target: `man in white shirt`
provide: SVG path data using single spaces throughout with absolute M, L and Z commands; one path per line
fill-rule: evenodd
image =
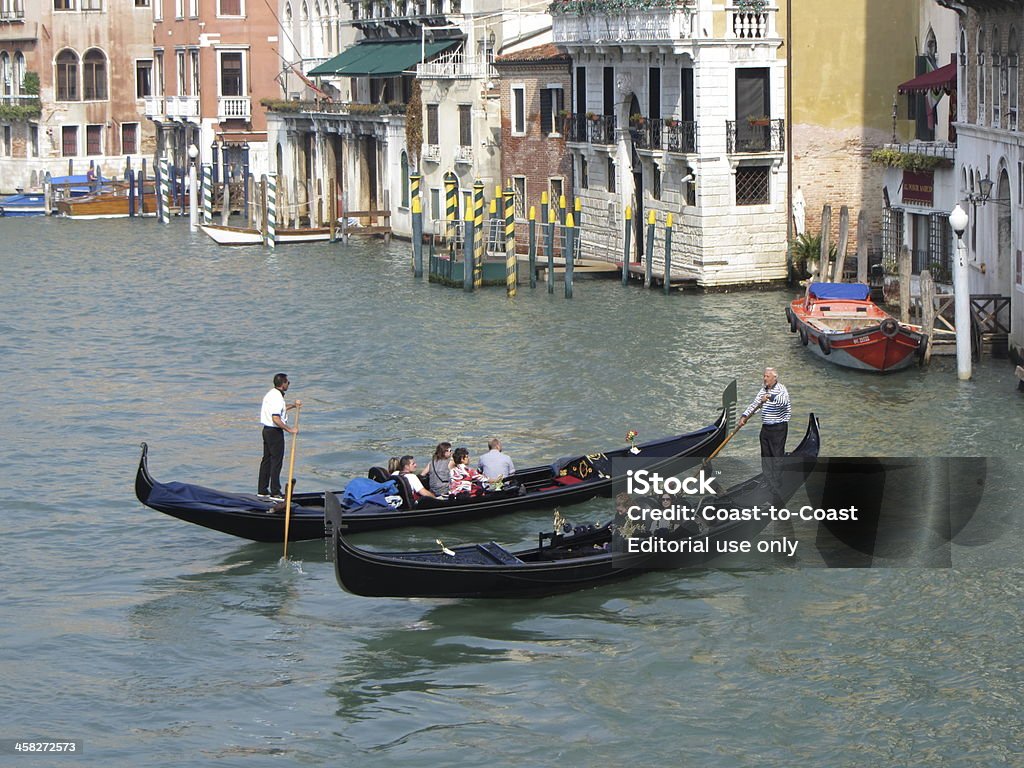
M 478 467 L 481 473 L 491 481 L 496 481 L 499 477 L 506 478 L 515 473 L 515 467 L 510 457 L 502 451 L 502 445 L 500 439 L 493 438 L 487 442 L 489 450 L 480 457 Z
M 292 404 L 286 404 L 284 396 L 290 385 L 287 374 L 279 373 L 274 376 L 273 388 L 269 390 L 263 399 L 260 417 L 262 426 L 263 454 L 259 470 L 258 495 L 268 497 L 275 500 L 283 500 L 280 476 L 283 463 L 285 442 L 284 433 L 296 434 L 297 430 L 287 425 L 287 411 L 301 406 L 301 401 L 297 400 Z
M 399 470 L 393 473 L 393 475 L 400 476 L 408 482 L 414 501 L 421 497 L 437 498 L 435 494 L 424 486 L 420 478 L 416 472 L 417 463 L 412 455 L 405 455 L 400 458 L 399 463 Z

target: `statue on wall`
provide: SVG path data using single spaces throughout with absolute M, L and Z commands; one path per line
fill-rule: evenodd
M 792 205 L 792 211 L 794 231 L 797 236 L 801 235 L 805 233 L 805 200 L 800 186 L 797 187 L 793 194 Z

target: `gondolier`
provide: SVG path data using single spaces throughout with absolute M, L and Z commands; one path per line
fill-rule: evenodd
M 752 414 L 760 407 L 762 412 L 762 428 L 760 434 L 761 457 L 783 457 L 785 453 L 785 446 L 791 414 L 791 403 L 786 387 L 779 382 L 776 370 L 772 367 L 767 367 L 764 371 L 762 388 L 737 421 L 739 427 L 744 426 Z
M 274 376 L 273 386 L 263 398 L 260 417 L 262 426 L 263 454 L 259 470 L 258 495 L 283 500 L 280 476 L 283 463 L 285 444 L 284 433 L 296 434 L 297 429 L 287 426 L 287 411 L 301 406 L 301 401 L 297 400 L 292 404 L 286 404 L 284 397 L 290 384 L 287 374 L 279 373 Z

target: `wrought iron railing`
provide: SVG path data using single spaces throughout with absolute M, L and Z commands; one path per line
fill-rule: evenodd
M 735 154 L 781 153 L 785 151 L 785 142 L 784 119 L 747 119 L 736 121 L 727 121 L 727 153 Z
M 631 123 L 630 133 L 636 147 L 642 149 L 660 150 L 665 152 L 682 153 L 693 153 L 697 152 L 696 123 L 692 121 L 684 121 L 674 118 L 659 118 L 655 119 L 646 119 L 641 123 Z
M 616 119 L 614 115 L 599 115 L 592 113 L 572 114 L 566 118 L 567 128 L 566 132 L 568 142 L 587 143 L 605 145 L 615 144 Z

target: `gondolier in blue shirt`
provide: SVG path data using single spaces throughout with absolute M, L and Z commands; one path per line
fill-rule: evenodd
M 287 411 L 301 406 L 301 401 L 297 400 L 291 404 L 286 404 L 284 396 L 290 384 L 287 374 L 279 373 L 274 376 L 273 388 L 269 390 L 263 399 L 260 416 L 262 427 L 263 455 L 259 470 L 258 495 L 264 496 L 277 500 L 283 500 L 280 475 L 283 463 L 285 444 L 284 433 L 296 434 L 297 429 L 287 426 Z
M 764 369 L 763 386 L 754 399 L 739 418 L 738 427 L 743 427 L 752 414 L 760 407 L 762 412 L 762 428 L 760 434 L 761 457 L 783 457 L 785 453 L 785 446 L 791 414 L 791 401 L 786 387 L 779 382 L 775 368 L 768 367 Z

